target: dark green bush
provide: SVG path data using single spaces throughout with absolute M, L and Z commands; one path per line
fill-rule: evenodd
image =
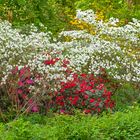
M 55 117 L 49 117 L 37 115 L 31 115 L 27 117 L 23 117 L 9 123 L 5 124 L 0 123 L 0 139 L 3 140 L 57 140 L 66 140 L 64 139 L 71 140 L 139 140 L 140 138 L 140 108 L 138 107 L 132 107 L 129 109 L 130 110 L 123 113 L 122 112 L 118 112 L 114 114 L 106 114 L 101 117 L 95 116 L 86 115 L 78 113 L 72 116 L 64 115 L 55 115 Z
M 113 96 L 115 103 L 115 108 L 113 108 L 117 111 L 121 111 L 129 107 L 130 106 L 135 105 L 135 104 L 140 102 L 140 94 L 139 94 L 140 92 L 139 88 L 138 88 L 134 85 L 127 83 L 123 84 L 114 92 L 114 98 Z

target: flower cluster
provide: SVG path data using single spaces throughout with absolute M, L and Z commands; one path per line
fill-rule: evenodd
M 75 73 L 74 75 L 73 73 L 73 80 L 66 82 L 62 82 L 61 85 L 61 89 L 57 92 L 55 94 L 53 98 L 52 99 L 52 104 L 53 110 L 55 110 L 61 113 L 72 113 L 74 109 L 80 109 L 84 111 L 86 113 L 91 113 L 93 114 L 98 112 L 99 113 L 104 110 L 108 109 L 112 109 L 114 107 L 114 103 L 111 98 L 112 94 L 112 93 L 105 88 L 104 84 L 105 80 L 103 78 L 99 77 L 95 77 L 94 75 L 90 74 L 81 74 L 79 75 Z
M 34 77 L 30 70 L 30 68 L 25 66 L 24 67 L 19 69 L 19 67 L 17 66 L 13 69 L 12 69 L 11 73 L 10 73 L 6 82 L 7 84 L 6 86 L 8 87 L 6 92 L 8 93 L 9 97 L 7 97 L 10 101 L 12 98 L 13 106 L 17 108 L 16 112 L 20 111 L 20 109 L 24 111 L 27 109 L 28 111 L 31 110 L 35 110 L 33 109 L 36 105 L 35 100 L 32 98 L 35 97 L 31 94 L 30 93 L 31 89 L 30 91 L 30 86 L 36 85 L 35 84 Z

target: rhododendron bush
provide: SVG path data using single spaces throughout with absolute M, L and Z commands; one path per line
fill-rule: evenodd
M 6 21 L 0 23 L 0 80 L 1 98 L 3 99 L 8 98 L 9 102 L 11 102 L 12 107 L 16 108 L 16 113 L 27 112 L 40 112 L 42 109 L 46 111 L 52 110 L 55 112 L 72 113 L 74 109 L 80 109 L 86 113 L 98 113 L 108 109 L 112 109 L 114 105 L 114 101 L 111 99 L 112 93 L 107 89 L 106 84 L 109 84 L 110 79 L 115 79 L 115 80 L 139 83 L 140 81 L 140 54 L 139 50 L 140 40 L 140 21 L 135 19 L 131 22 L 124 26 L 119 27 L 118 20 L 113 18 L 106 22 L 96 20 L 96 16 L 92 10 L 83 11 L 78 10 L 76 18 L 80 21 L 81 20 L 88 23 L 93 29 L 93 34 L 88 33 L 86 30 L 76 31 L 62 31 L 58 39 L 51 40 L 50 33 L 40 32 L 33 26 L 29 34 L 22 34 L 20 30 L 14 29 L 10 26 L 12 25 Z M 67 41 L 68 37 L 70 41 Z
M 61 85 L 61 89 L 55 93 L 54 97 L 52 99 L 52 104 L 53 108 L 58 110 L 61 113 L 71 113 L 73 112 L 75 108 L 80 109 L 81 109 L 86 113 L 94 113 L 98 112 L 98 113 L 102 111 L 110 108 L 111 110 L 114 106 L 114 102 L 111 99 L 111 97 L 112 93 L 105 88 L 104 84 L 105 80 L 104 80 L 100 77 L 97 78 L 93 75 L 83 74 L 79 75 L 77 74 L 73 74 L 73 80 L 66 82 L 62 82 Z

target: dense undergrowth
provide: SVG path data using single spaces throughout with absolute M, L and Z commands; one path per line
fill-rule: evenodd
M 140 138 L 140 116 L 140 109 L 137 105 L 124 112 L 118 112 L 114 114 L 104 114 L 100 117 L 96 116 L 87 115 L 76 112 L 75 115 L 58 115 L 50 114 L 47 116 L 43 116 L 35 114 L 33 115 L 21 117 L 16 120 L 13 121 L 5 124 L 1 123 L 0 124 L 0 139 L 3 140 L 26 140 L 30 139 L 39 140 L 65 140 L 63 139 L 72 140 L 109 140 L 113 139 L 114 140 L 139 140 Z

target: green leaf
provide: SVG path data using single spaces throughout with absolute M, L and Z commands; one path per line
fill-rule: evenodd
M 26 4 L 26 0 L 17 0 L 18 5 L 25 5 Z

